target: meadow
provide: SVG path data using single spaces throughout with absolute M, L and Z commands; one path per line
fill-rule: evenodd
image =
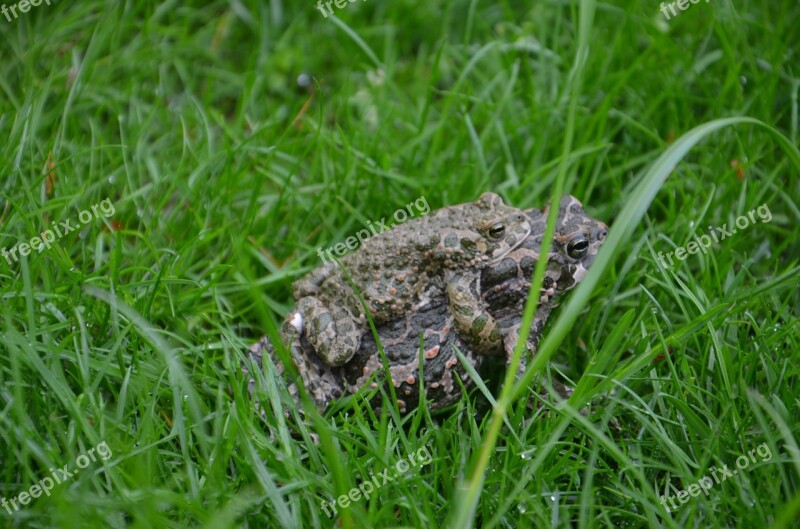
M 800 527 L 800 207 L 799 111 L 800 75 L 800 4 L 793 0 L 702 1 L 667 19 L 655 1 L 371 0 L 338 5 L 324 16 L 313 1 L 252 0 L 166 1 L 54 0 L 0 22 L 0 247 L 18 259 L 0 258 L 0 528 L 452 527 L 457 528 Z M 255 395 L 267 405 L 258 413 L 241 369 L 248 347 L 265 334 L 276 340 L 283 317 L 293 307 L 291 284 L 321 264 L 318 250 L 334 247 L 367 226 L 424 197 L 431 210 L 476 199 L 489 190 L 519 208 L 541 207 L 566 192 L 580 198 L 588 214 L 610 225 L 608 239 L 586 278 L 555 309 L 524 379 L 475 373 L 479 387 L 439 414 L 423 407 L 401 415 L 389 394 L 377 415 L 361 397 L 346 398 L 324 413 L 299 409 L 272 364 L 256 374 Z M 527 406 L 537 374 L 560 375 L 577 388 L 569 400 L 548 402 L 536 412 Z M 341 501 L 370 476 L 412 460 L 423 448 L 431 455 L 357 500 Z M 701 251 L 690 244 L 764 205 L 771 213 Z M 79 218 L 80 227 L 43 244 L 43 231 Z M 80 216 L 107 200 L 115 212 Z

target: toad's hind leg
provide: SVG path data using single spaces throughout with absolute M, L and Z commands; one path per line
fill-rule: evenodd
M 308 336 L 304 327 L 302 317 L 296 310 L 288 314 L 282 326 L 281 333 L 283 342 L 288 344 L 292 362 L 302 381 L 303 386 L 307 391 L 317 408 L 324 411 L 332 401 L 342 396 L 344 392 L 343 376 L 338 368 L 333 368 L 324 363 L 312 349 L 307 340 Z M 296 402 L 299 402 L 298 389 L 292 383 L 289 389 Z M 280 361 L 273 352 L 271 356 L 277 366 Z M 284 371 L 281 366 L 280 371 L 282 375 Z
M 348 362 L 359 348 L 362 334 L 355 317 L 344 306 L 335 304 L 327 307 L 322 301 L 315 297 L 309 296 L 299 300 L 297 310 L 303 321 L 305 336 L 318 355 L 327 365 L 337 367 Z
M 293 372 L 298 374 L 303 385 L 315 405 L 320 411 L 324 411 L 332 401 L 341 397 L 344 393 L 344 379 L 340 369 L 328 366 L 320 359 L 303 338 L 302 318 L 294 311 L 287 315 L 281 329 L 281 341 L 288 346 L 293 370 L 287 371 L 286 366 L 274 346 L 267 337 L 263 337 L 249 349 L 248 355 L 257 369 L 264 370 L 264 356 L 269 357 L 276 368 L 278 373 L 287 382 L 287 389 L 302 416 L 304 408 L 300 396 L 300 387 L 286 374 Z M 253 398 L 256 382 L 255 377 L 251 375 L 248 381 L 248 392 Z M 241 370 L 247 375 L 251 374 L 247 364 L 243 362 Z M 257 401 L 256 406 L 261 415 L 266 414 Z M 288 407 L 283 413 L 288 417 Z
M 343 377 L 339 369 L 326 366 L 311 349 L 307 342 L 303 343 L 300 334 L 286 328 L 286 322 L 282 331 L 282 339 L 286 341 L 286 332 L 289 333 L 291 360 L 314 404 L 320 411 L 324 411 L 331 402 L 344 394 Z M 267 356 L 276 367 L 278 373 L 286 380 L 288 392 L 294 401 L 301 420 L 307 424 L 309 436 L 315 444 L 319 444 L 319 436 L 311 430 L 306 411 L 301 399 L 299 385 L 288 380 L 286 367 L 267 337 L 262 337 L 257 343 L 250 347 L 248 354 L 255 370 L 262 371 L 270 360 L 263 360 Z M 266 418 L 269 404 L 256 395 L 256 377 L 250 373 L 249 363 L 244 362 L 241 369 L 248 378 L 248 392 L 253 400 L 253 407 L 262 417 Z M 291 418 L 290 408 L 284 405 L 282 412 L 287 419 Z M 295 430 L 291 435 L 297 439 L 301 438 L 300 433 Z M 269 439 L 275 440 L 275 434 L 271 431 Z M 290 314 L 288 322 L 294 314 Z

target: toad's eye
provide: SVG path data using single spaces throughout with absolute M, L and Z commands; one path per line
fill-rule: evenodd
M 576 259 L 580 259 L 584 257 L 587 253 L 589 248 L 589 243 L 585 235 L 581 234 L 572 239 L 567 246 L 567 253 L 571 258 Z
M 501 223 L 497 223 L 488 230 L 488 234 L 491 239 L 496 240 L 502 238 L 505 233 L 505 226 Z

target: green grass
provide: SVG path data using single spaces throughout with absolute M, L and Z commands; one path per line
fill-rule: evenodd
M 591 2 L 354 2 L 325 20 L 311 2 L 83 2 L 44 3 L 10 23 L 0 14 L 0 187 L 0 248 L 10 248 L 110 197 L 116 211 L 60 238 L 51 249 L 0 266 L 0 498 L 12 498 L 105 440 L 113 453 L 11 516 L 0 506 L 0 527 L 443 527 L 447 523 L 485 527 L 796 527 L 800 516 L 800 379 L 800 230 L 798 140 L 800 5 L 790 0 L 698 3 L 667 23 L 654 2 L 600 3 L 580 28 Z M 307 426 L 271 365 L 257 377 L 257 393 L 267 404 L 264 418 L 253 408 L 239 365 L 248 346 L 262 334 L 274 334 L 292 302 L 291 283 L 319 264 L 316 248 L 330 246 L 423 195 L 433 208 L 471 200 L 491 189 L 518 207 L 542 207 L 559 185 L 582 200 L 588 213 L 612 225 L 603 266 L 555 312 L 540 350 L 543 368 L 562 373 L 579 386 L 573 401 L 535 414 L 523 406 L 533 385 L 508 393 L 506 422 L 492 429 L 493 413 L 477 390 L 444 413 L 432 416 L 425 408 L 402 417 L 388 405 L 378 417 L 359 399 L 348 399 Z M 427 445 L 433 459 L 328 519 L 319 503 L 345 494 L 364 477 L 394 465 Z M 657 257 L 766 203 L 773 216 L 665 270 Z M 773 454 L 667 514 L 658 497 L 673 495 L 765 442 Z M 744 122 L 683 136 L 714 119 L 753 117 L 772 129 Z M 297 85 L 301 73 L 314 78 L 310 88 Z M 581 38 L 589 55 L 576 63 Z M 593 401 L 591 415 L 576 412 Z

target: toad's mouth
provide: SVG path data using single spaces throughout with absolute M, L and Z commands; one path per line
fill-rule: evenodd
M 576 287 L 583 279 L 588 272 L 588 270 L 584 265 L 584 263 L 578 263 L 570 265 L 566 269 L 569 273 L 562 275 L 562 279 L 557 282 L 558 285 L 557 290 L 559 293 L 568 291 Z

